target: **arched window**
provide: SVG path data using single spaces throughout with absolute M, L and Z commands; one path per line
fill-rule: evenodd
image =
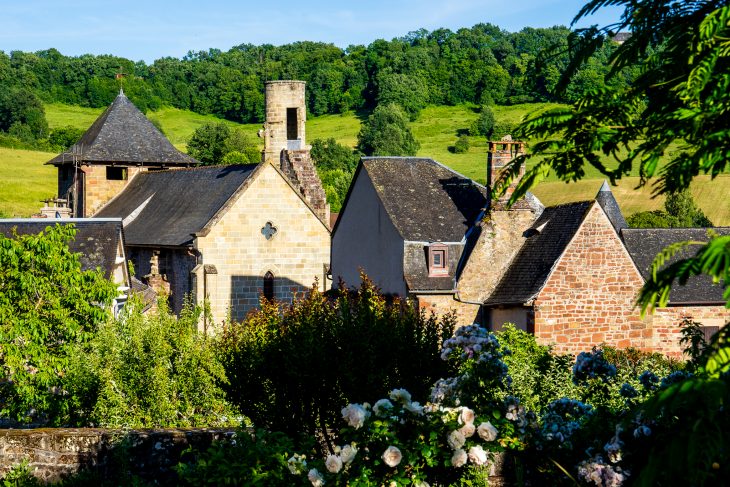
M 270 300 L 274 300 L 274 276 L 272 272 L 268 271 L 263 278 L 263 295 L 265 299 Z

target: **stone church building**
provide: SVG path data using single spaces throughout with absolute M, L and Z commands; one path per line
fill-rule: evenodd
M 702 323 L 708 336 L 730 320 L 730 310 L 724 307 L 721 287 L 700 276 L 672 290 L 669 305 L 642 319 L 634 300 L 647 278 L 653 257 L 665 246 L 676 241 L 705 238 L 706 229 L 629 229 L 609 186 L 604 183 L 594 200 L 545 207 L 530 193 L 510 208 L 505 205 L 514 185 L 501 200 L 491 201 L 487 189 L 433 160 L 421 158 L 362 158 L 332 236 L 332 281 L 342 279 L 349 285 L 358 285 L 360 268 L 385 292 L 412 298 L 423 310 L 441 315 L 454 312 L 460 325 L 478 322 L 496 331 L 508 322 L 534 334 L 541 343 L 554 344 L 557 352 L 580 352 L 600 343 L 680 355 L 679 324 L 686 317 Z M 489 143 L 487 181 L 494 182 L 502 168 L 525 148 L 523 143 L 506 139 Z M 730 234 L 730 228 L 716 228 L 717 233 Z
M 168 294 L 172 310 L 179 312 L 187 295 L 200 305 L 207 298 L 213 319 L 200 325 L 208 332 L 228 317 L 238 321 L 258 305 L 261 297 L 286 301 L 316 285 L 324 289 L 330 257 L 329 209 L 305 141 L 305 84 L 297 81 L 274 81 L 266 84 L 266 121 L 262 134 L 265 146 L 260 164 L 220 166 L 200 166 L 198 162 L 175 149 L 169 142 L 122 93 L 71 150 L 49 161 L 58 167 L 59 195 L 69 199 L 74 214 L 92 215 L 97 218 L 122 218 L 126 251 L 138 277 L 159 292 Z

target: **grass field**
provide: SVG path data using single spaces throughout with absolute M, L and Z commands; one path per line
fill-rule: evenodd
M 425 108 L 412 126 L 413 133 L 422 145 L 418 155 L 432 158 L 483 184 L 486 179 L 486 140 L 482 137 L 469 137 L 470 149 L 466 153 L 456 154 L 449 151 L 460 133 L 466 130 L 478 115 L 474 106 L 440 106 Z M 55 169 L 44 165 L 54 154 L 0 148 L 0 212 L 6 215 L 27 216 L 41 208 L 40 200 L 56 193 Z M 724 175 L 712 182 L 708 177 L 698 177 L 691 189 L 699 205 L 716 225 L 730 225 L 730 175 Z M 590 167 L 585 180 L 568 184 L 549 178 L 533 191 L 547 205 L 593 198 L 604 178 Z M 182 150 L 193 131 L 202 124 L 221 121 L 215 117 L 172 108 L 167 108 L 147 114 L 150 119 L 158 121 L 173 144 Z M 353 112 L 341 115 L 330 115 L 310 118 L 307 123 L 307 140 L 334 137 L 339 143 L 352 147 L 356 144 L 361 121 Z M 634 190 L 639 178 L 631 177 L 625 179 L 613 190 L 626 215 L 639 211 L 662 208 L 663 198 L 651 199 L 651 188 Z M 70 125 L 86 129 L 103 110 L 56 104 L 46 105 L 46 115 L 51 128 Z M 526 104 L 504 107 L 493 107 L 497 121 L 519 122 L 524 116 L 557 106 L 552 104 Z M 260 124 L 240 124 L 224 122 L 232 127 L 239 127 L 261 144 L 256 132 L 261 128 Z

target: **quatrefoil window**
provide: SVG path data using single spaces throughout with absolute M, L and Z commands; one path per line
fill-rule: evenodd
M 267 239 L 265 240 L 269 240 L 274 237 L 278 230 L 272 223 L 273 222 L 266 222 L 266 224 L 262 227 L 261 231 L 262 235 Z

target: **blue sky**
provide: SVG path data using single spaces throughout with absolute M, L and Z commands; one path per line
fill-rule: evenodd
M 152 61 L 165 56 L 181 57 L 188 52 L 216 48 L 223 50 L 242 43 L 278 45 L 303 40 L 330 42 L 342 47 L 352 44 L 368 44 L 378 38 L 390 39 L 420 28 L 433 29 L 443 27 L 454 30 L 483 22 L 489 22 L 510 31 L 516 31 L 526 26 L 541 27 L 568 25 L 585 0 L 382 0 L 357 2 L 314 0 L 309 1 L 273 0 L 246 1 L 242 0 L 201 0 L 153 1 L 128 0 L 106 1 L 76 0 L 0 0 L 0 50 L 7 52 L 13 50 L 34 51 L 55 47 L 65 55 L 94 54 L 112 54 L 136 60 Z M 617 10 L 610 10 L 590 18 L 582 24 L 604 24 L 618 19 Z

